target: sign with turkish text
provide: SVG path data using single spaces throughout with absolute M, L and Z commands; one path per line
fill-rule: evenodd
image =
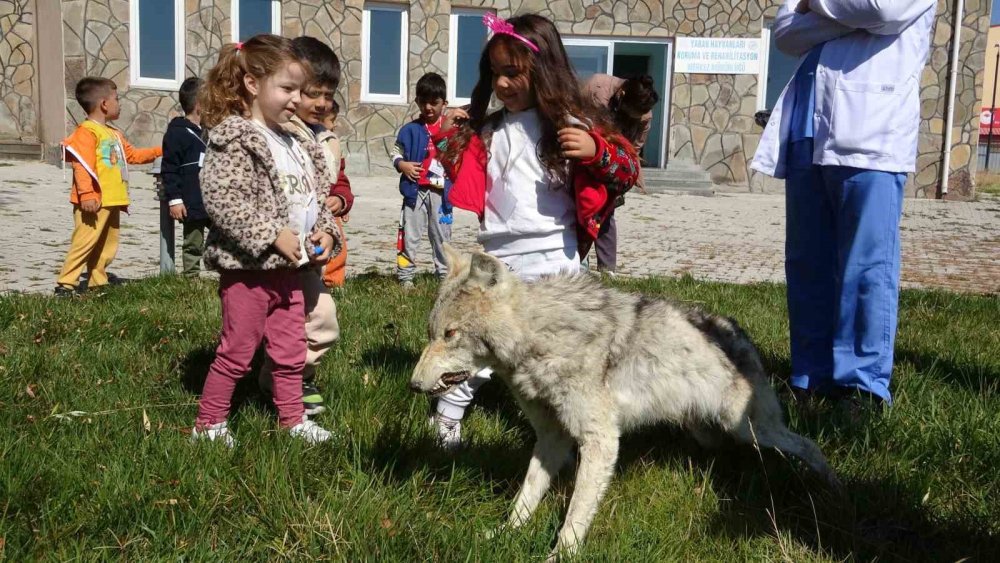
M 760 70 L 761 50 L 761 40 L 753 38 L 709 38 L 677 37 L 675 45 L 675 72 L 699 74 L 758 74 Z

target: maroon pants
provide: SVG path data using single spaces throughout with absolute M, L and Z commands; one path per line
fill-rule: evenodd
M 273 363 L 273 395 L 281 426 L 288 427 L 301 423 L 304 412 L 302 400 L 302 376 L 307 350 L 305 334 L 304 304 L 299 275 L 296 270 L 284 269 L 271 271 L 223 271 L 220 280 L 220 294 L 222 309 L 222 335 L 215 359 L 208 373 L 200 401 L 196 424 L 199 428 L 226 420 L 230 410 L 232 395 L 238 380 L 248 373 L 255 352 L 262 340 L 266 338 L 266 351 Z

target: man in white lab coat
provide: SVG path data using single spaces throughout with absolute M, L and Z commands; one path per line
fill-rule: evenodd
M 935 16 L 936 0 L 787 0 L 774 21 L 773 40 L 782 52 L 803 57 L 800 66 L 774 107 L 751 166 L 760 172 L 786 180 L 786 257 L 793 388 L 817 395 L 871 399 L 873 405 L 891 404 L 890 383 L 897 318 L 900 268 L 899 225 L 906 174 L 915 170 L 920 109 L 919 98 L 920 75 L 927 60 Z

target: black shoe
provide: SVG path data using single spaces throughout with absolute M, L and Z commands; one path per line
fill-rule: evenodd
M 872 418 L 883 414 L 886 408 L 886 403 L 881 397 L 866 391 L 858 389 L 844 389 L 837 403 L 837 413 L 852 425 L 858 425 Z
M 302 389 L 303 399 L 303 405 L 305 409 L 305 414 L 309 416 L 315 416 L 325 411 L 325 407 L 323 403 L 323 398 L 317 386 L 312 382 L 303 381 Z
M 124 285 L 130 282 L 131 280 L 123 278 L 111 273 L 107 273 L 108 281 L 108 285 L 113 286 L 119 286 Z
M 54 290 L 54 295 L 61 297 L 70 297 L 78 295 L 81 293 L 77 287 L 67 286 L 61 285 L 57 285 Z

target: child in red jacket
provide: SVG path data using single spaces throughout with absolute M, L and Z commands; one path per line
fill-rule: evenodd
M 581 257 L 597 237 L 601 222 L 612 211 L 615 196 L 633 187 L 640 167 L 634 151 L 581 93 L 556 28 L 548 19 L 535 15 L 518 16 L 506 22 L 489 13 L 484 20 L 494 34 L 483 52 L 480 69 L 490 69 L 474 87 L 470 111 L 453 110 L 436 140 L 445 148 L 444 164 L 454 182 L 448 198 L 455 207 L 476 212 L 480 219 L 479 242 L 523 279 L 532 280 L 544 275 L 579 272 Z M 460 445 L 460 421 L 477 388 L 491 378 L 488 369 L 473 376 L 438 399 L 435 417 L 440 445 L 450 448 Z M 487 108 L 492 93 L 503 103 L 505 109 L 487 116 Z M 451 126 L 458 120 L 467 122 L 462 128 Z

